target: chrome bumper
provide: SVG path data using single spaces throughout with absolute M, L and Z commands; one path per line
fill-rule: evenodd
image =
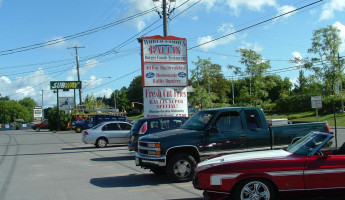
M 140 153 L 136 152 L 135 154 L 135 158 L 136 166 L 148 167 L 153 166 L 157 166 L 162 167 L 166 166 L 166 158 L 165 156 L 161 156 L 157 157 L 151 156 L 141 155 Z

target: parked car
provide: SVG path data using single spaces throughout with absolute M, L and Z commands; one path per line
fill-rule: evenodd
M 129 135 L 132 125 L 126 122 L 120 121 L 111 121 L 109 122 L 105 122 L 97 125 L 90 129 L 84 130 L 82 132 L 82 141 L 86 144 L 94 144 L 97 148 L 102 148 L 107 146 L 107 144 L 127 144 L 131 135 Z
M 86 118 L 85 119 L 81 119 L 72 122 L 72 129 L 75 130 L 76 133 L 81 133 L 83 129 L 84 130 L 89 129 L 97 125 L 98 124 L 109 121 L 122 121 L 126 122 L 126 116 L 109 114 L 88 114 Z
M 48 120 L 46 119 L 44 120 L 40 123 L 36 123 L 31 126 L 32 128 L 33 129 L 37 131 L 35 132 L 38 132 L 42 129 L 49 129 Z
M 284 150 L 270 150 L 232 154 L 221 156 L 201 162 L 195 167 L 196 175 L 193 181 L 194 187 L 199 190 L 204 190 L 204 195 L 206 199 L 222 199 L 230 197 L 232 199 L 265 199 L 269 200 L 278 199 L 280 195 L 286 195 L 298 192 L 304 193 L 311 192 L 318 195 L 321 193 L 324 195 L 328 193 L 345 192 L 345 143 L 339 148 L 330 148 L 329 143 L 333 137 L 333 133 L 315 132 L 311 132 Z
M 154 133 L 160 132 L 173 129 L 177 129 L 181 127 L 188 119 L 188 117 L 158 117 L 154 118 L 141 118 L 136 121 L 133 126 L 130 132 L 130 141 L 128 144 L 128 149 L 131 151 L 137 151 L 138 149 L 138 140 L 141 136 Z

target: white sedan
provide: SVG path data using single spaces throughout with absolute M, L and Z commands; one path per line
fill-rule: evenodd
M 82 141 L 86 144 L 94 144 L 96 147 L 101 148 L 106 147 L 108 143 L 109 144 L 126 144 L 129 142 L 130 138 L 130 130 L 132 126 L 132 125 L 126 122 L 120 121 L 109 121 L 111 122 L 106 122 L 99 124 L 94 127 L 90 129 L 84 130 L 82 132 Z

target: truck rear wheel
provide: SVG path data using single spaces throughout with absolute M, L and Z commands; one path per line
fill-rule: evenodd
M 192 181 L 194 174 L 194 169 L 196 165 L 196 162 L 193 156 L 190 155 L 185 153 L 180 153 L 182 154 L 177 154 L 172 157 L 168 162 L 167 167 L 167 173 L 170 179 L 171 178 L 173 181 L 180 182 Z
M 77 126 L 75 129 L 76 134 L 77 133 L 81 133 L 83 129 L 81 126 Z

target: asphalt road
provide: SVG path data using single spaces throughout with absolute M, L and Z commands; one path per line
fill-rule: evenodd
M 66 132 L 53 133 L 48 131 L 35 132 L 31 130 L 25 131 L 0 131 L 0 200 L 16 200 L 20 199 L 45 200 L 56 200 L 121 199 L 166 200 L 198 200 L 203 199 L 202 192 L 194 189 L 191 182 L 183 183 L 172 183 L 166 175 L 157 176 L 147 170 L 135 166 L 134 159 L 134 154 L 128 151 L 126 146 L 112 146 L 102 149 L 98 149 L 91 145 L 86 145 L 81 142 L 81 134 Z M 338 142 L 345 142 L 345 129 L 341 129 L 339 132 Z M 328 197 L 308 198 L 313 200 L 330 199 Z M 343 199 L 342 197 L 332 198 L 333 199 Z

